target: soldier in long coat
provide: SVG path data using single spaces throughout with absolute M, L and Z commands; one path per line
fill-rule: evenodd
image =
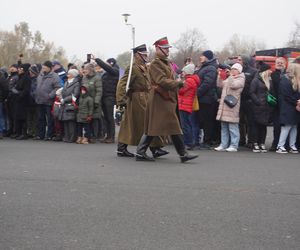
M 134 58 L 129 84 L 127 91 L 126 87 L 129 75 L 129 66 L 126 70 L 124 75 L 118 83 L 116 96 L 117 100 L 117 105 L 124 110 L 123 118 L 121 122 L 118 140 L 118 144 L 117 155 L 121 157 L 134 157 L 134 154 L 128 152 L 127 147 L 129 145 L 137 146 L 144 132 L 144 125 L 146 108 L 149 94 L 151 88 L 150 79 L 147 67 L 148 54 L 146 45 L 144 44 L 133 48 Z M 163 145 L 162 141 L 159 137 L 154 139 L 150 146 L 150 150 L 155 158 L 159 157 L 168 153 L 167 151 L 160 149 Z
M 183 82 L 179 79 L 175 79 L 174 73 L 168 59 L 170 46 L 166 37 L 165 37 L 158 40 L 154 43 L 156 51 L 155 59 L 151 63 L 149 69 L 150 78 L 152 87 L 149 96 L 148 104 L 146 109 L 145 128 L 145 134 L 143 135 L 137 148 L 136 161 L 153 161 L 154 159 L 149 157 L 146 153 L 148 147 L 155 136 L 164 136 L 171 135 L 172 140 L 177 152 L 180 156 L 181 162 L 184 162 L 196 158 L 196 155 L 189 155 L 186 150 L 184 145 L 182 133 L 178 116 L 177 97 L 178 88 L 183 86 Z

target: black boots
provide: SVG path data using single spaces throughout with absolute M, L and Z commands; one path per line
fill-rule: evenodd
M 127 149 L 127 146 L 129 145 L 122 143 L 118 143 L 117 154 L 120 157 L 134 157 L 134 154 L 129 152 Z
M 180 157 L 181 162 L 183 163 L 190 160 L 194 159 L 198 157 L 198 155 L 191 155 L 186 151 L 183 139 L 183 136 L 179 134 L 180 135 L 171 135 L 172 140 L 176 150 Z
M 151 136 L 143 135 L 140 141 L 138 146 L 137 147 L 136 157 L 136 161 L 154 161 L 154 159 L 150 157 L 146 154 L 146 152 L 153 138 L 153 136 Z
M 150 149 L 154 158 L 157 158 L 163 156 L 167 154 L 169 154 L 169 152 L 165 150 L 161 149 L 163 148 L 155 147 L 150 147 Z

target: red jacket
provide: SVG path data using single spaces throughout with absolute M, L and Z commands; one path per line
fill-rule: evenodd
M 194 98 L 198 87 L 200 83 L 200 79 L 199 79 L 198 75 L 194 74 L 195 75 L 186 75 L 185 78 L 185 85 L 179 90 L 178 97 L 178 102 L 179 110 L 185 111 L 191 113 L 192 113 L 192 110 Z

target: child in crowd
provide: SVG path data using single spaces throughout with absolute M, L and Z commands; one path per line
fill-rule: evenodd
M 88 91 L 86 87 L 84 86 L 83 85 L 80 89 L 79 108 L 78 106 L 79 110 L 77 116 L 77 135 L 78 137 L 76 143 L 79 144 L 87 144 L 90 142 L 88 142 L 90 138 L 90 124 L 92 120 L 93 108 L 94 103 L 92 97 L 88 95 Z M 83 132 L 83 128 L 84 130 L 84 135 Z

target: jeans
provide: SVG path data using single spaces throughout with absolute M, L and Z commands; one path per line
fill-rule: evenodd
M 191 118 L 192 130 L 194 142 L 192 143 L 196 146 L 199 146 L 201 142 L 201 131 L 200 127 L 199 116 L 198 111 L 193 111 L 191 115 Z
M 191 118 L 191 113 L 189 113 L 185 111 L 180 110 L 179 112 L 180 116 L 181 127 L 183 131 L 183 135 L 184 143 L 185 145 L 190 147 L 194 145 L 193 138 L 193 134 Z
M 289 136 L 289 145 L 290 147 L 294 147 L 296 143 L 297 133 L 297 125 L 284 125 L 286 126 L 282 126 L 281 129 L 279 141 L 277 148 L 282 147 L 284 147 L 286 142 L 287 137 Z
M 47 126 L 47 133 L 46 138 L 51 138 L 53 137 L 54 133 L 54 122 L 53 117 L 51 113 L 51 106 L 40 104 L 38 106 L 38 136 L 42 139 L 44 139 L 45 138 L 46 128 Z
M 4 107 L 4 103 L 0 102 L 0 132 L 1 134 L 5 131 L 6 127 L 5 129 L 5 122 L 6 124 L 5 120 Z
M 114 116 L 114 112 L 115 98 L 113 97 L 107 96 L 109 97 L 103 97 L 102 100 L 102 105 L 104 117 L 107 127 L 107 138 L 109 138 L 114 139 L 115 135 L 115 129 Z
M 222 122 L 221 123 L 221 145 L 224 149 L 228 147 L 229 146 L 237 149 L 239 144 L 240 136 L 239 125 L 238 123 Z

